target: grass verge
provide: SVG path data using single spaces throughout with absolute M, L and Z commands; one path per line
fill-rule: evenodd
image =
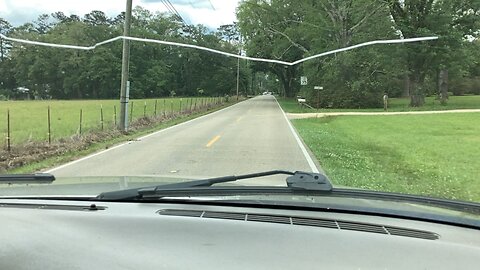
M 296 120 L 292 121 L 299 133 L 318 159 L 326 173 L 336 185 L 392 192 L 397 192 L 480 202 L 480 113 L 459 113 L 450 115 L 406 115 L 384 116 L 343 116 Z
M 441 105 L 440 102 L 433 97 L 426 97 L 426 101 L 423 107 L 410 107 L 409 104 L 410 100 L 407 98 L 389 98 L 389 111 L 393 112 L 410 111 L 424 111 L 443 110 L 466 109 L 480 109 L 480 96 L 451 96 L 448 101 L 447 105 Z M 300 106 L 294 98 L 278 98 L 278 101 L 285 112 L 290 113 L 295 113 L 336 112 L 349 112 L 353 111 L 364 112 L 383 112 L 383 108 L 352 109 L 326 109 L 322 108 L 317 110 Z

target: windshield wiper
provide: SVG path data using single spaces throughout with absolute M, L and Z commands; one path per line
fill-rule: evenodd
M 52 174 L 42 173 L 38 173 L 34 174 L 12 174 L 0 175 L 0 184 L 48 184 L 52 183 L 55 179 L 55 178 Z
M 332 185 L 325 175 L 317 173 L 299 172 L 301 171 L 294 172 L 278 170 L 272 170 L 274 171 L 269 171 L 235 176 L 235 175 L 177 183 L 141 188 L 131 189 L 102 193 L 96 197 L 96 199 L 105 200 L 119 200 L 140 199 L 146 196 L 150 196 L 159 197 L 172 195 L 181 196 L 189 195 L 188 193 L 194 193 L 201 190 L 205 191 L 205 189 L 215 184 L 222 183 L 234 182 L 238 180 L 255 178 L 259 177 L 283 174 L 291 176 L 286 178 L 287 186 L 290 191 L 302 190 L 317 191 L 332 191 Z M 209 190 L 213 192 L 215 190 Z

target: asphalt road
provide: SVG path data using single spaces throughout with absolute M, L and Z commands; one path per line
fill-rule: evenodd
M 131 142 L 125 143 L 46 171 L 58 177 L 109 176 L 149 176 L 153 175 L 183 177 L 190 179 L 249 173 L 276 169 L 289 170 L 318 171 L 318 165 L 305 148 L 273 96 L 259 96 L 210 114 L 148 135 Z M 274 178 L 264 178 L 269 184 L 273 184 Z

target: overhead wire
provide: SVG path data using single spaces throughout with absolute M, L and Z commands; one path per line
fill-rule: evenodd
M 178 17 L 178 13 L 177 15 L 174 10 L 171 7 L 166 1 L 167 0 L 161 0 L 162 4 L 167 8 L 168 12 L 172 14 L 177 17 Z
M 86 46 L 68 45 L 34 41 L 8 37 L 0 33 L 0 39 L 4 39 L 9 41 L 26 44 L 58 48 L 84 50 L 93 50 L 98 47 L 118 40 L 129 40 L 133 41 L 154 43 L 158 44 L 182 47 L 196 49 L 231 57 L 259 62 L 263 62 L 279 64 L 289 66 L 293 66 L 309 60 L 357 48 L 379 44 L 393 44 L 426 41 L 435 40 L 439 38 L 435 36 L 429 37 L 421 37 L 404 39 L 384 40 L 376 40 L 350 46 L 317 54 L 292 62 L 290 62 L 272 59 L 260 58 L 245 56 L 221 51 L 205 47 L 189 44 L 174 42 L 142 38 L 119 36 L 97 43 L 92 46 Z
M 173 5 L 170 1 L 171 0 L 161 0 L 164 5 L 169 11 L 171 13 L 179 19 L 185 24 L 187 24 L 183 17 L 181 15 L 178 11 Z
M 208 1 L 210 4 L 210 5 L 215 12 L 216 10 L 214 6 L 211 1 L 212 0 L 208 0 Z

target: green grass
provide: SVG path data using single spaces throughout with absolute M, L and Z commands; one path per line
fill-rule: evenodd
M 8 173 L 32 173 L 56 166 L 95 152 L 104 149 L 106 149 L 119 143 L 134 139 L 152 132 L 176 125 L 181 123 L 213 112 L 232 105 L 237 102 L 231 99 L 230 101 L 206 111 L 205 110 L 186 115 L 182 115 L 164 122 L 161 122 L 146 128 L 132 132 L 116 137 L 92 144 L 86 149 L 80 151 L 70 150 L 60 155 L 56 155 L 46 159 L 27 164 L 26 165 L 8 170 Z
M 51 113 L 51 133 L 53 139 L 63 138 L 75 134 L 79 131 L 80 117 L 80 110 L 83 110 L 82 129 L 82 133 L 91 130 L 100 129 L 101 125 L 101 107 L 103 107 L 104 123 L 104 129 L 114 128 L 114 106 L 116 106 L 117 119 L 119 116 L 119 100 L 84 100 L 66 101 L 50 100 L 48 101 L 0 101 L 0 130 L 2 137 L 0 145 L 3 146 L 7 131 L 7 110 L 10 110 L 11 143 L 16 144 L 24 142 L 28 140 L 48 140 L 48 108 L 50 105 Z M 172 110 L 178 112 L 180 109 L 180 100 L 182 100 L 182 109 L 184 110 L 190 107 L 191 98 L 167 98 L 167 99 L 157 99 L 157 114 L 160 115 L 166 112 L 167 116 Z M 143 100 L 130 100 L 129 109 L 128 113 L 130 118 L 131 108 L 133 103 L 133 119 L 137 119 L 144 116 L 144 107 L 146 103 L 146 115 L 150 116 L 154 115 L 155 105 L 155 99 L 145 99 Z M 197 98 L 197 107 L 208 98 Z M 212 102 L 214 98 L 209 98 Z M 192 103 L 195 104 L 195 98 Z
M 441 110 L 466 109 L 480 109 L 480 96 L 451 96 L 446 105 L 441 105 L 440 102 L 433 97 L 427 97 L 424 106 L 414 108 L 409 106 L 410 99 L 406 98 L 389 98 L 389 111 L 418 111 Z M 321 109 L 317 110 L 299 106 L 295 98 L 278 98 L 278 101 L 285 112 L 292 113 L 328 112 L 344 112 L 348 111 L 371 112 L 378 112 L 383 111 L 383 108 L 351 109 Z
M 480 113 L 455 113 L 457 114 L 376 116 L 344 116 L 297 120 L 293 122 L 301 136 L 313 152 L 332 181 L 337 185 L 385 191 L 425 195 L 446 198 L 480 202 Z

